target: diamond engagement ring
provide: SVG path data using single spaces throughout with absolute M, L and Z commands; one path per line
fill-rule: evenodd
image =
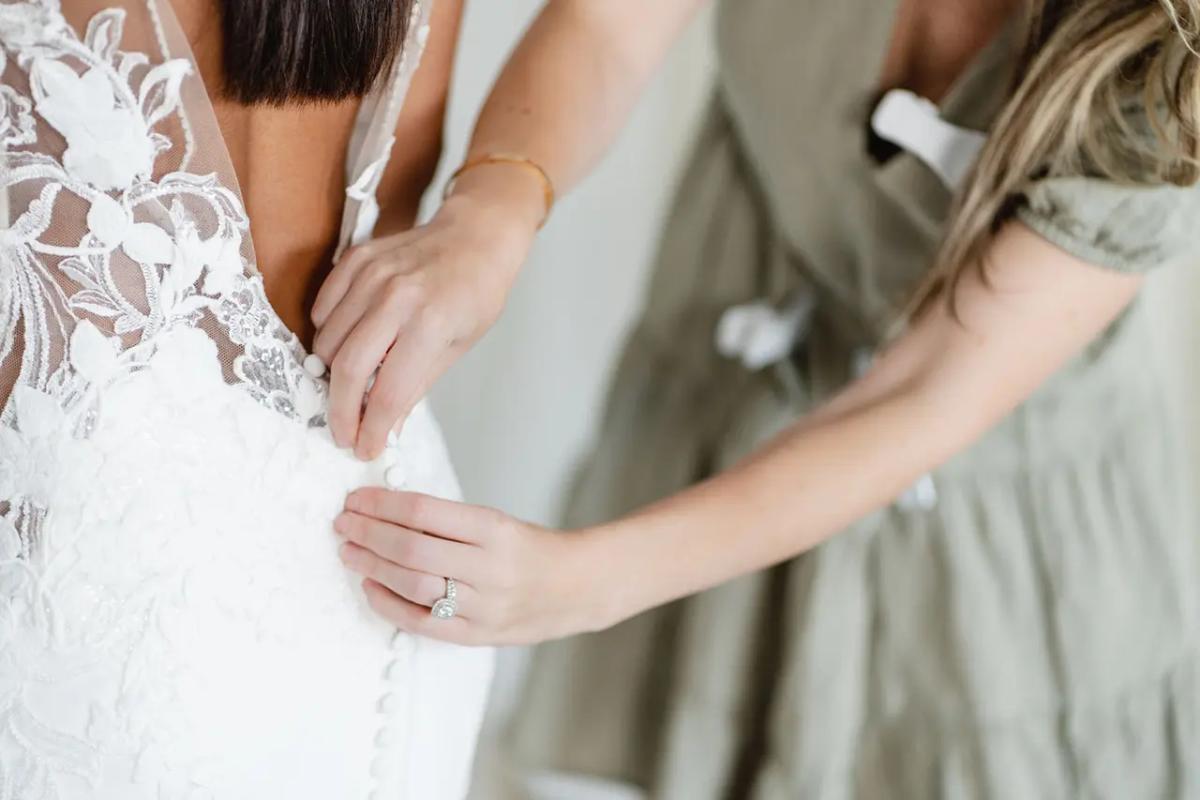
M 431 609 L 431 615 L 439 619 L 448 620 L 455 616 L 457 609 L 456 597 L 457 595 L 457 586 L 455 580 L 451 578 L 445 578 L 446 589 L 445 590 L 445 596 L 435 602 Z

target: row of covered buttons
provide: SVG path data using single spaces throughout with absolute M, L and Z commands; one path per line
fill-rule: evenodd
M 403 732 L 401 727 L 411 715 L 405 707 L 405 701 L 412 694 L 403 692 L 400 688 L 409 674 L 409 663 L 413 645 L 412 638 L 397 630 L 392 639 L 392 659 L 385 671 L 384 678 L 387 689 L 378 704 L 377 709 L 384 719 L 374 741 L 376 752 L 371 764 L 371 776 L 376 780 L 376 786 L 369 796 L 369 800 L 381 800 L 384 796 L 384 787 L 393 786 L 403 761 L 402 755 L 403 747 L 398 747 L 398 741 Z
M 383 790 L 378 785 L 392 779 L 401 766 L 401 760 L 394 747 L 398 735 L 396 727 L 407 716 L 402 712 L 402 702 L 394 687 L 401 681 L 405 671 L 403 646 L 412 644 L 406 635 L 397 631 L 392 640 L 393 659 L 387 668 L 385 676 L 391 690 L 380 699 L 377 710 L 385 717 L 385 722 L 376 735 L 375 744 L 377 751 L 371 765 L 371 774 L 378 784 L 369 796 L 369 800 L 383 800 Z M 394 430 L 388 433 L 387 446 L 382 457 L 385 466 L 384 481 L 388 488 L 396 490 L 404 488 L 406 474 L 399 462 L 399 436 Z M 419 30 L 417 36 L 419 45 L 423 47 L 429 35 L 429 25 L 425 24 Z M 367 386 L 368 392 L 375 381 L 373 374 Z
M 369 771 L 376 785 L 368 796 L 368 800 L 383 800 L 385 787 L 393 783 L 402 761 L 395 745 L 400 734 L 397 729 L 407 717 L 402 694 L 396 690 L 407 672 L 407 663 L 412 642 L 403 632 L 396 632 L 391 642 L 392 658 L 383 675 L 386 689 L 377 706 L 377 710 L 384 720 L 375 737 L 374 743 L 376 751 Z M 389 489 L 401 489 L 405 484 L 405 473 L 399 462 L 399 436 L 391 431 L 382 460 L 385 467 L 384 480 Z M 321 358 L 314 354 L 308 354 L 303 361 L 304 370 L 315 379 L 326 374 L 326 366 Z M 374 380 L 373 376 L 368 385 L 368 392 Z
M 368 796 L 368 800 L 384 800 L 384 788 L 391 782 L 401 765 L 401 759 L 394 746 L 398 735 L 396 727 L 405 718 L 400 697 L 394 689 L 405 672 L 405 658 L 402 648 L 409 639 L 398 632 L 392 642 L 393 658 L 384 675 L 390 690 L 379 700 L 377 711 L 386 719 L 375 737 L 376 754 L 371 765 L 371 775 L 375 782 L 375 787 Z M 399 436 L 393 431 L 388 434 L 387 446 L 382 457 L 385 468 L 384 482 L 388 488 L 396 490 L 404 488 L 406 475 L 399 461 Z M 310 353 L 304 360 L 304 369 L 315 378 L 324 376 L 327 368 L 322 359 Z M 426 22 L 416 31 L 418 54 L 428 40 L 430 27 Z M 419 17 L 420 3 L 413 3 L 412 13 L 414 23 Z M 374 205 L 375 185 L 370 187 L 371 202 L 363 206 Z M 368 393 L 376 377 L 372 375 L 367 386 Z

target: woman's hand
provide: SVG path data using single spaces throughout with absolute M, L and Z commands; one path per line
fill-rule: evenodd
M 752 455 L 707 480 L 622 517 L 570 535 L 557 535 L 493 511 L 425 497 L 370 489 L 352 494 L 337 527 L 347 535 L 346 563 L 369 578 L 366 590 L 375 608 L 401 628 L 432 637 L 479 643 L 526 643 L 606 627 L 639 612 L 780 562 L 814 547 L 899 495 L 919 476 L 968 446 L 1033 392 L 1047 378 L 1110 325 L 1136 295 L 1143 279 L 1081 262 L 1016 222 L 1003 229 L 988 254 L 989 271 L 970 270 L 957 286 L 957 309 L 939 301 L 878 356 L 870 371 Z M 437 620 L 427 608 L 445 593 L 443 575 L 460 580 L 461 619 Z
M 501 183 L 487 186 L 497 175 L 476 178 L 474 186 L 491 190 L 486 199 L 480 194 L 455 193 L 429 223 L 406 232 L 377 239 L 348 251 L 327 277 L 315 301 L 311 315 L 318 329 L 313 349 L 331 370 L 329 423 L 336 443 L 366 460 L 378 456 L 385 447 L 387 434 L 405 418 L 437 378 L 495 322 L 529 249 L 539 218 L 525 200 L 536 187 Z M 540 207 L 541 194 L 532 194 Z M 525 196 L 512 196 L 514 188 Z
M 417 494 L 368 487 L 350 494 L 334 528 L 344 541 L 339 554 L 347 567 L 364 577 L 363 586 L 372 609 L 401 629 L 412 633 L 463 644 L 498 645 L 534 643 L 603 627 L 612 622 L 605 607 L 614 595 L 607 574 L 594 559 L 590 539 L 583 533 L 566 535 L 519 521 L 493 509 L 462 504 Z M 457 582 L 457 614 L 449 620 L 432 617 L 430 607 L 446 593 L 446 576 Z

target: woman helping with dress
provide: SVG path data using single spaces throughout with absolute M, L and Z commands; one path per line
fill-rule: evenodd
M 289 0 L 21 0 L 0 4 L 0 489 L 0 797 L 41 800 L 462 797 L 492 669 L 489 649 L 450 646 L 398 632 L 369 611 L 355 582 L 338 563 L 330 528 L 349 490 L 366 485 L 409 486 L 443 497 L 460 496 L 436 422 L 421 404 L 398 436 L 379 435 L 377 457 L 364 462 L 336 445 L 329 431 L 329 391 L 320 359 L 309 353 L 308 305 L 338 252 L 376 237 L 393 242 L 410 225 L 439 155 L 441 121 L 460 8 L 454 1 L 312 3 Z
M 540 647 L 506 748 L 523 796 L 680 798 L 1181 797 L 1200 795 L 1200 684 L 1196 647 L 1197 560 L 1191 503 L 1180 490 L 1179 445 L 1155 370 L 1140 289 L 1152 268 L 1188 260 L 1200 195 L 1196 186 L 1200 5 L 1180 0 L 972 3 L 903 0 L 893 3 L 739 0 L 718 6 L 718 89 L 667 228 L 645 309 L 620 362 L 601 433 L 570 498 L 566 536 L 488 510 L 404 492 L 355 491 L 337 523 L 346 564 L 361 575 L 372 606 L 403 629 L 468 644 L 559 641 Z M 609 144 L 670 44 L 702 3 L 549 2 L 508 64 L 478 120 L 469 169 L 455 186 L 505 173 L 517 237 L 495 246 L 504 265 L 521 260 L 546 200 L 541 170 L 563 192 L 581 180 Z M 427 576 L 452 576 L 459 584 L 457 616 L 430 618 Z M 452 249 L 428 255 L 429 270 L 460 258 Z

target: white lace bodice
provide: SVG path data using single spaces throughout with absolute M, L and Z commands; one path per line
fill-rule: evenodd
M 325 383 L 304 370 L 304 349 L 273 312 L 264 294 L 236 181 L 190 53 L 166 2 L 126 0 L 94 16 L 81 35 L 64 20 L 57 0 L 0 0 L 0 489 L 0 800 L 199 798 L 455 797 L 463 792 L 490 668 L 490 654 L 397 635 L 371 616 L 354 581 L 337 562 L 331 524 L 349 489 L 382 482 L 383 463 L 363 464 L 334 447 L 325 428 Z M 377 210 L 373 192 L 391 146 L 395 121 L 424 39 L 428 7 L 418 6 L 404 54 L 387 83 L 363 104 L 351 170 L 341 246 L 369 235 Z M 458 491 L 436 424 L 422 405 L 384 457 L 404 470 L 409 488 L 453 497 Z

